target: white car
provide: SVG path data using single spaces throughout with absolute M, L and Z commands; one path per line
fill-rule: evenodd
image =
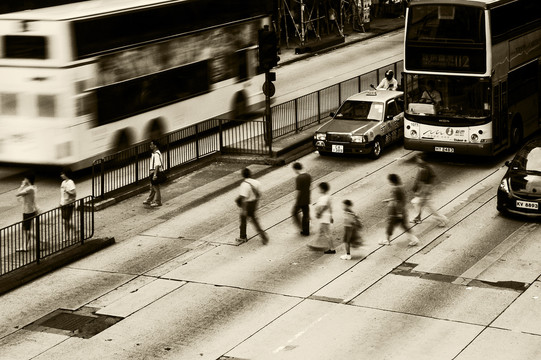
M 350 97 L 343 103 L 335 114 L 331 113 L 332 119 L 316 130 L 313 142 L 320 155 L 349 153 L 354 154 L 370 154 L 374 158 L 379 158 L 384 147 L 396 141 L 403 139 L 403 124 L 404 120 L 403 103 L 403 92 L 386 90 L 367 90 Z

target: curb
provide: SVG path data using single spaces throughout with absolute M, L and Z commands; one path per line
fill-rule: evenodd
M 90 239 L 86 241 L 81 245 L 68 248 L 46 258 L 37 263 L 33 263 L 15 270 L 7 274 L 0 277 L 0 295 L 5 293 L 29 282 L 41 276 L 89 255 L 97 252 L 115 243 L 114 237 L 110 238 L 102 238 Z

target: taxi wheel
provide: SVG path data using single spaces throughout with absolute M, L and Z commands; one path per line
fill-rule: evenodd
M 371 156 L 374 159 L 378 159 L 381 155 L 382 150 L 382 146 L 381 139 L 380 138 L 376 138 L 374 141 L 372 149 Z

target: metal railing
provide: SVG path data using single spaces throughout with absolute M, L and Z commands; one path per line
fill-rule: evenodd
M 210 119 L 168 134 L 158 139 L 166 171 L 215 153 L 253 154 L 260 155 L 270 154 L 271 145 L 266 139 L 264 118 L 246 121 L 240 120 Z M 403 68 L 403 62 L 399 61 L 286 102 L 271 107 L 272 117 L 272 140 L 300 131 L 309 126 L 319 123 L 328 118 L 331 111 L 335 111 L 346 98 L 366 89 L 370 89 L 370 84 L 377 86 L 387 70 L 393 69 L 400 84 L 400 75 Z M 94 161 L 92 171 L 92 193 L 94 197 L 104 199 L 107 194 L 147 179 L 149 175 L 149 165 L 150 151 L 148 142 Z
M 93 236 L 94 230 L 94 208 L 92 196 L 77 200 L 72 204 L 47 211 L 27 220 L 22 221 L 0 229 L 0 276 L 32 263 L 38 263 L 43 259 L 70 247 L 80 245 Z

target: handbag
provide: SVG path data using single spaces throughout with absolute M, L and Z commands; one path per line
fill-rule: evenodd
M 156 180 L 154 180 L 154 183 L 157 184 L 161 184 L 167 181 L 167 176 L 163 171 L 159 171 L 156 176 Z

